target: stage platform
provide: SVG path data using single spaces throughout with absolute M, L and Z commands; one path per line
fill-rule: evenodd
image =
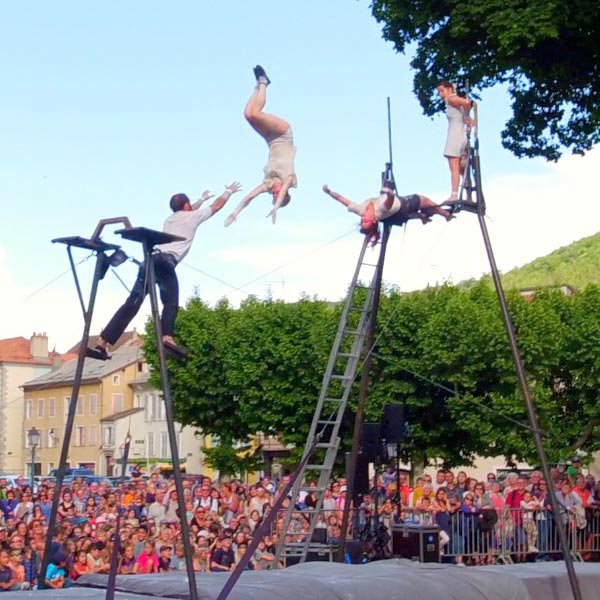
M 504 565 L 460 568 L 453 565 L 442 565 L 434 563 L 417 563 L 399 559 L 394 559 L 361 565 L 315 562 L 298 565 L 279 571 L 246 571 L 228 597 L 232 600 L 361 600 L 365 598 L 380 600 L 571 600 L 572 596 L 564 562 L 529 563 L 518 565 Z M 153 598 L 188 598 L 188 585 L 186 576 L 179 573 L 154 575 L 117 577 L 116 600 L 139 600 Z M 21 597 L 55 600 L 70 599 L 97 600 L 104 599 L 107 576 L 85 575 L 80 578 L 77 586 L 66 590 L 49 590 L 19 593 Z M 583 600 L 597 600 L 600 596 L 600 563 L 575 563 Z M 229 575 L 224 573 L 198 573 L 196 577 L 199 600 L 215 600 Z

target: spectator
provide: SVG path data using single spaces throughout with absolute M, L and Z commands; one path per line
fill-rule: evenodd
M 142 573 L 140 574 L 158 573 L 158 559 L 154 551 L 155 545 L 153 540 L 147 540 L 144 544 L 142 552 L 138 556 L 134 565 L 133 570 L 133 574 Z
M 231 548 L 231 538 L 224 536 L 218 539 L 219 540 L 214 551 L 212 553 L 210 560 L 210 570 L 214 572 L 225 571 L 232 571 L 235 566 L 235 558 L 233 550 Z
M 45 577 L 45 585 L 54 589 L 61 589 L 65 587 L 66 581 L 66 573 L 67 557 L 63 552 L 59 551 L 52 556 L 51 561 L 46 570 Z

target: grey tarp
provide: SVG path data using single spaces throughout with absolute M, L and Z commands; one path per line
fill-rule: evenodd
M 570 586 L 564 562 L 533 563 L 459 568 L 451 565 L 423 564 L 394 559 L 361 565 L 315 562 L 299 565 L 280 571 L 248 571 L 243 574 L 229 597 L 233 600 L 481 600 L 572 600 Z M 187 576 L 181 572 L 155 575 L 117 577 L 117 591 L 114 600 L 141 600 L 159 597 L 184 598 L 188 595 Z M 14 592 L 21 598 L 44 600 L 99 600 L 104 599 L 107 576 L 83 575 L 72 589 L 23 592 Z M 576 563 L 575 567 L 584 600 L 598 600 L 600 596 L 600 563 Z M 199 600 L 215 600 L 229 574 L 215 573 L 197 573 L 196 577 Z

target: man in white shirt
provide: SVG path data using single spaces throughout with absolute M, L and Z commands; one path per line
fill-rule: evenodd
M 226 203 L 230 196 L 241 189 L 239 182 L 232 182 L 225 190 L 209 207 L 201 208 L 202 204 L 212 196 L 208 192 L 204 192 L 201 199 L 192 204 L 186 194 L 175 194 L 170 201 L 170 206 L 173 212 L 164 222 L 163 231 L 185 239 L 157 246 L 158 252 L 152 255 L 152 259 L 163 305 L 161 319 L 164 347 L 178 355 L 185 355 L 172 338 L 179 301 L 179 287 L 175 268 L 188 253 L 192 245 L 198 226 L 219 211 Z M 86 356 L 104 361 L 109 358 L 107 348 L 118 340 L 139 310 L 147 293 L 145 264 L 141 264 L 136 281 L 127 300 L 117 311 L 103 331 L 98 345 L 94 348 L 87 348 Z

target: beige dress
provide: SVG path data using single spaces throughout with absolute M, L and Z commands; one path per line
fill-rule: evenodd
M 277 136 L 268 141 L 269 151 L 269 155 L 268 162 L 264 169 L 264 178 L 263 182 L 270 187 L 276 179 L 282 182 L 290 175 L 293 177 L 291 187 L 297 187 L 297 182 L 294 167 L 294 159 L 296 151 L 293 142 L 293 137 L 291 127 L 284 134 Z

